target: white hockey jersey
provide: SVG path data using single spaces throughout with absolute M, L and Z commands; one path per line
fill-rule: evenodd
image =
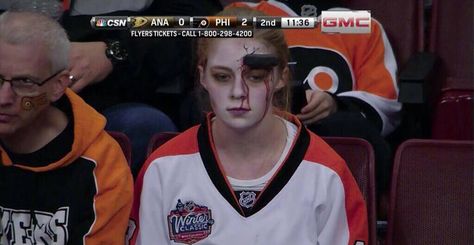
M 367 215 L 365 203 L 356 183 L 344 161 L 320 138 L 306 129 L 294 116 L 290 116 L 290 121 L 298 126 L 297 135 L 283 163 L 259 195 L 252 209 L 246 213 L 242 210 L 237 197 L 231 188 L 221 165 L 217 157 L 210 130 L 210 115 L 207 122 L 186 131 L 168 142 L 154 152 L 146 162 L 136 182 L 135 201 L 129 228 L 128 237 L 132 244 L 297 244 L 326 244 L 330 245 L 347 244 L 367 245 L 368 235 Z

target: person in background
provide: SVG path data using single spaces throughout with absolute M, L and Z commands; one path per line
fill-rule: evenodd
M 77 94 L 67 87 L 70 83 L 69 63 L 70 43 L 64 30 L 57 22 L 39 13 L 7 11 L 0 16 L 0 191 L 0 231 L 0 244 L 124 244 L 124 236 L 132 203 L 133 189 L 133 179 L 125 158 L 117 142 L 104 131 L 105 118 L 82 100 Z
M 103 31 L 92 29 L 90 22 L 91 18 L 98 15 L 105 16 L 132 16 L 144 14 L 147 9 L 152 5 L 153 0 L 123 1 L 118 3 L 114 1 L 86 1 L 82 0 L 72 1 L 44 0 L 20 0 L 8 2 L 0 7 L 13 10 L 42 12 L 58 20 L 66 30 L 71 42 L 69 67 L 71 83 L 70 88 L 80 95 L 85 101 L 103 114 L 107 118 L 106 130 L 123 132 L 130 138 L 132 149 L 132 172 L 136 174 L 146 157 L 146 150 L 149 140 L 154 134 L 165 131 L 176 131 L 177 129 L 173 121 L 155 106 L 163 101 L 154 102 L 150 100 L 151 97 L 156 97 L 154 91 L 163 81 L 151 80 L 143 74 L 151 73 L 143 68 L 146 61 L 144 54 L 154 48 L 149 41 L 141 40 L 132 40 L 127 31 Z M 156 78 L 162 79 L 163 75 Z
M 288 51 L 283 32 L 277 29 L 256 29 L 253 38 L 235 39 L 199 39 L 197 49 L 199 77 L 198 85 L 207 97 L 212 110 L 201 125 L 195 126 L 172 139 L 154 152 L 147 160 L 137 179 L 134 207 L 127 237 L 135 244 L 173 244 L 177 243 L 236 244 L 367 244 L 368 235 L 366 207 L 362 195 L 350 171 L 342 159 L 318 136 L 306 129 L 298 118 L 286 112 L 289 100 L 289 84 Z M 248 16 L 260 16 L 264 13 L 246 8 L 228 8 L 219 14 L 223 16 L 243 15 Z
M 72 86 L 73 90 L 80 91 L 81 96 L 104 114 L 108 121 L 106 125 L 107 130 L 124 132 L 131 139 L 132 147 L 132 171 L 136 176 L 145 159 L 147 146 L 152 135 L 161 132 L 183 130 L 179 110 L 180 105 L 187 90 L 192 89 L 192 79 L 193 73 L 191 61 L 191 47 L 192 40 L 184 38 L 130 38 L 129 31 L 98 31 L 91 28 L 90 23 L 90 18 L 97 15 L 114 16 L 137 16 L 141 15 L 150 16 L 205 16 L 219 11 L 223 7 L 215 0 L 194 1 L 186 0 L 165 1 L 161 0 L 115 1 L 91 1 L 77 0 L 72 2 L 60 20 L 73 41 L 73 48 L 77 46 L 71 53 L 71 73 L 77 78 L 82 78 L 84 84 L 80 79 Z M 113 67 L 108 75 L 106 71 L 110 70 L 110 62 Z M 86 74 L 91 79 L 86 79 L 81 74 Z
M 158 109 L 161 101 L 155 103 L 148 98 L 155 97 L 154 90 L 162 81 L 155 81 L 143 77 L 144 53 L 152 49 L 150 43 L 143 40 L 132 40 L 126 31 L 101 31 L 93 30 L 90 25 L 91 16 L 101 15 L 118 16 L 122 15 L 129 16 L 142 15 L 152 4 L 153 0 L 123 1 L 119 4 L 114 1 L 101 2 L 76 0 L 72 2 L 68 9 L 63 15 L 61 21 L 73 41 L 70 56 L 70 71 L 76 80 L 71 87 L 95 107 L 102 112 L 107 119 L 106 130 L 124 132 L 130 139 L 132 146 L 132 173 L 137 174 L 146 157 L 146 151 L 149 140 L 155 133 L 178 130 L 174 122 L 164 113 Z

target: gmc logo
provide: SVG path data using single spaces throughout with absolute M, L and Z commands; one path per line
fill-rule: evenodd
M 324 33 L 345 33 L 362 34 L 371 32 L 371 15 L 369 11 L 322 11 L 321 16 L 321 31 Z

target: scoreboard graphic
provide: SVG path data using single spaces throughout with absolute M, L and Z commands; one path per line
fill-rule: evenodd
M 94 16 L 90 22 L 92 28 L 100 30 L 129 30 L 131 37 L 199 37 L 211 38 L 213 37 L 236 38 L 244 38 L 253 37 L 253 30 L 258 29 L 295 29 L 316 28 L 317 24 L 317 18 L 313 17 L 271 17 L 267 16 L 263 17 L 207 16 L 198 16 L 194 17 L 188 16 Z
M 323 11 L 319 17 L 274 17 L 270 16 L 260 17 L 211 16 L 197 16 L 193 17 L 189 16 L 96 16 L 91 19 L 90 23 L 93 28 L 101 30 L 129 30 L 131 37 L 226 37 L 240 38 L 253 37 L 253 31 L 257 29 L 304 29 L 319 28 L 320 32 L 327 33 L 364 34 L 371 32 L 371 23 L 372 21 L 370 11 L 364 10 L 348 11 L 344 10 L 342 11 Z

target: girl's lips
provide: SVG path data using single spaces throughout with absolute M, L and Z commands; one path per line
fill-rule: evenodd
M 230 108 L 226 110 L 230 112 L 228 113 L 230 113 L 235 116 L 240 116 L 250 111 L 250 109 L 246 108 Z
M 240 108 L 232 108 L 226 109 L 229 111 L 250 111 L 250 109 L 246 108 L 238 107 Z

